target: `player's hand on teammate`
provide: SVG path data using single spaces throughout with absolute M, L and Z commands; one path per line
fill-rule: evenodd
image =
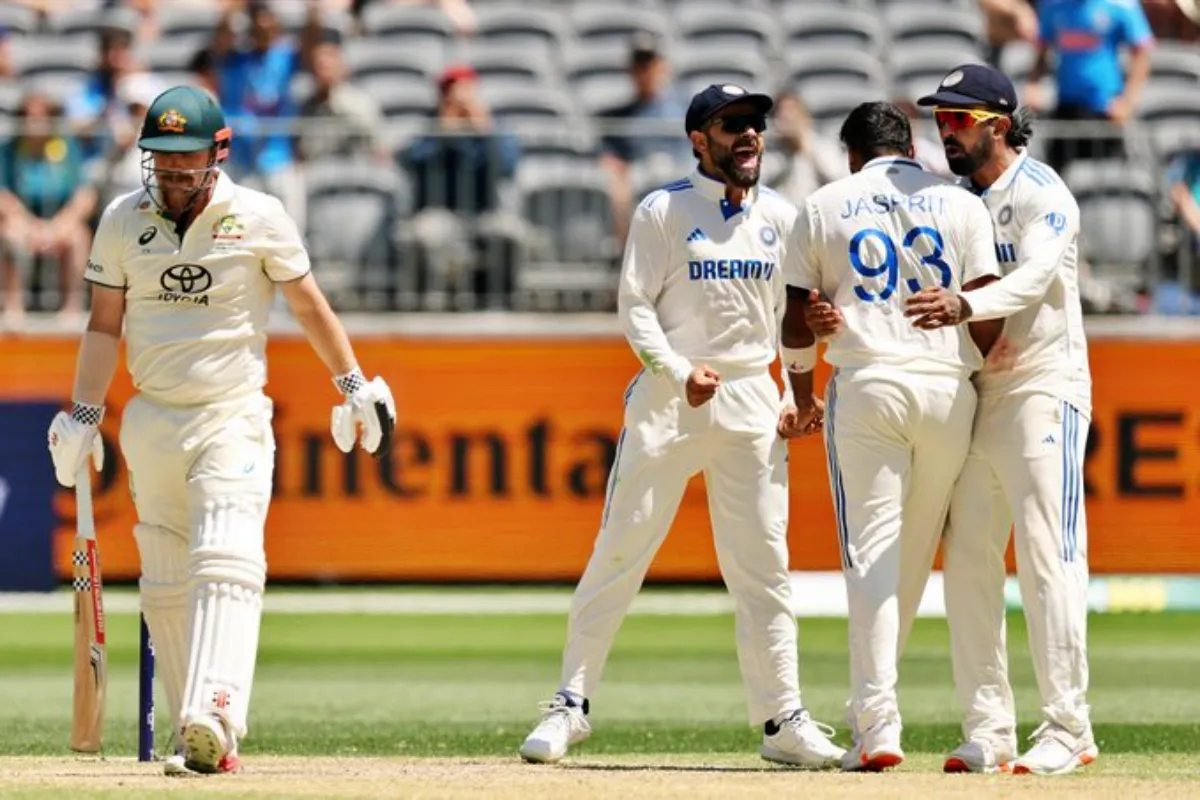
M 786 439 L 794 438 L 814 434 L 822 428 L 824 419 L 824 403 L 819 397 L 810 397 L 810 402 L 787 406 L 781 411 L 777 429 L 780 436 Z
M 966 321 L 970 316 L 970 307 L 960 296 L 941 287 L 925 288 L 905 300 L 905 316 L 914 319 L 913 324 L 917 329 L 934 330 L 943 327 L 956 325 Z
M 715 395 L 721 380 L 719 373 L 706 366 L 701 366 L 691 372 L 686 383 L 686 395 L 689 405 L 693 407 L 699 407 L 706 403 Z
M 55 471 L 56 480 L 64 487 L 74 487 L 79 473 L 85 467 L 87 459 L 91 457 L 96 470 L 101 471 L 104 461 L 102 440 L 97 431 L 103 412 L 94 406 L 78 406 L 70 413 L 61 410 L 54 418 L 48 432 L 48 444 Z
M 368 383 L 359 371 L 335 379 L 335 383 L 345 396 L 345 401 L 332 409 L 331 430 L 336 446 L 344 453 L 351 453 L 356 441 L 361 441 L 361 447 L 375 457 L 380 457 L 389 451 L 396 420 L 395 403 L 390 389 L 381 377 L 376 377 Z
M 807 300 L 803 306 L 803 310 L 805 322 L 811 331 L 818 337 L 824 338 L 836 334 L 841 328 L 843 321 L 841 313 L 825 298 L 815 289 L 810 289 Z

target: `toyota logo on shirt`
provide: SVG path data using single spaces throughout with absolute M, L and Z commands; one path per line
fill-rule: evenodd
M 212 275 L 205 267 L 195 264 L 178 264 L 170 267 L 164 271 L 160 277 L 160 284 L 164 291 L 171 293 L 178 293 L 188 295 L 204 293 L 212 286 Z

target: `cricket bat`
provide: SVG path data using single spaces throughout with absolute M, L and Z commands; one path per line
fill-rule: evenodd
M 89 469 L 85 464 L 78 475 L 75 488 L 77 528 L 72 559 L 74 599 L 74 699 L 70 746 L 75 751 L 93 753 L 101 749 L 106 693 L 107 661 L 100 561 L 95 534 Z

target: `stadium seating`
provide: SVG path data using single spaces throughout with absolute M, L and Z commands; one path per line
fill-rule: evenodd
M 1158 209 L 1156 200 L 1158 188 L 1152 175 L 1138 165 L 1120 161 L 1098 161 L 1076 160 L 1067 168 L 1064 179 L 1079 203 L 1081 218 L 1080 248 L 1082 257 L 1088 261 L 1094 274 L 1116 284 L 1136 288 L 1144 278 L 1144 271 L 1157 256 Z

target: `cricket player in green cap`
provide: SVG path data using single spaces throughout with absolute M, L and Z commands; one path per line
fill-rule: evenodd
M 315 281 L 300 233 L 276 198 L 237 185 L 221 171 L 233 138 L 217 100 L 201 89 L 179 85 L 159 95 L 148 109 L 138 143 L 143 153 L 143 188 L 113 200 L 101 218 L 86 270 L 92 297 L 91 317 L 81 343 L 70 412 L 60 412 L 50 427 L 49 443 L 58 481 L 67 487 L 86 477 L 89 457 L 99 470 L 104 455 L 98 431 L 124 334 L 127 366 L 137 393 L 123 410 L 119 436 L 138 516 L 134 532 L 141 559 L 140 605 L 151 634 L 177 740 L 176 754 L 165 763 L 166 772 L 222 773 L 238 770 L 237 742 L 246 735 L 266 573 L 264 529 L 271 491 L 275 447 L 271 425 L 273 402 L 264 394 L 266 325 L 274 293 L 278 287 L 342 396 L 331 417 L 334 443 L 346 453 L 358 442 L 375 456 L 387 452 L 396 417 L 391 390 L 381 378 L 365 379 L 344 330 Z

